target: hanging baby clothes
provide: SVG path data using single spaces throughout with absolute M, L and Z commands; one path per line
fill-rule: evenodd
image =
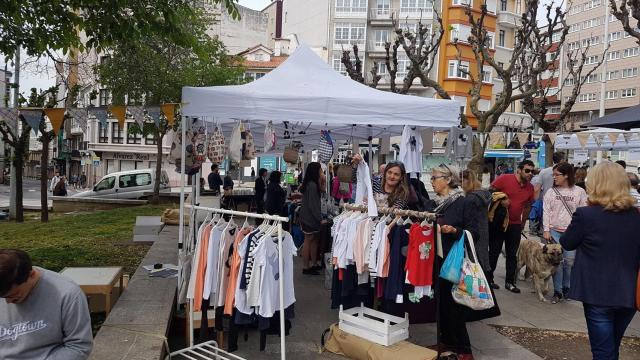
M 210 161 L 214 164 L 220 164 L 224 161 L 225 155 L 225 141 L 224 136 L 220 128 L 217 125 L 209 136 L 208 157 Z
M 389 260 L 389 269 L 388 278 L 386 282 L 384 298 L 397 303 L 403 303 L 404 299 L 404 285 L 406 276 L 404 271 L 406 260 L 405 254 L 404 256 L 401 248 L 408 246 L 409 238 L 406 229 L 404 225 L 395 225 L 390 236 L 391 238 Z
M 473 132 L 471 127 L 467 126 L 463 128 L 455 126 L 450 129 L 447 141 L 447 146 L 445 150 L 445 155 L 453 161 L 467 161 L 471 159 L 473 155 Z
M 269 152 L 270 150 L 275 148 L 276 142 L 276 135 L 275 131 L 273 127 L 273 122 L 269 121 L 265 127 L 264 138 L 264 153 Z
M 368 208 L 368 216 L 377 216 L 378 212 L 376 204 L 373 193 L 372 182 L 370 177 L 370 173 L 368 165 L 364 161 L 360 161 L 357 167 L 357 177 L 356 196 L 355 203 L 358 205 L 366 204 Z
M 422 173 L 422 157 L 423 143 L 421 134 L 417 131 L 415 126 L 411 126 L 405 125 L 402 134 L 402 141 L 400 145 L 400 150 L 399 159 L 404 165 L 407 174 Z
M 243 147 L 241 135 L 241 129 L 242 123 L 238 122 L 232 131 L 229 142 L 229 150 L 228 154 L 230 159 L 235 162 L 240 162 L 242 159 L 242 149 Z
M 433 268 L 435 256 L 434 255 L 435 245 L 434 228 L 428 225 L 422 226 L 419 224 L 413 224 L 410 229 L 409 238 L 409 243 L 405 268 L 406 272 L 406 283 L 410 284 L 414 286 L 414 293 L 418 299 L 431 294 L 431 286 L 433 282 Z

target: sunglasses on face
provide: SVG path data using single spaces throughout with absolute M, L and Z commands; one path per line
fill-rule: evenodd
M 522 171 L 527 174 L 532 173 L 533 171 L 533 169 L 531 169 L 523 168 Z

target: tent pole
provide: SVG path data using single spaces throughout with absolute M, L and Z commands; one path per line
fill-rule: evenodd
M 179 259 L 179 263 L 178 290 L 182 282 L 182 266 L 181 259 L 185 252 L 184 247 L 184 199 L 185 191 L 184 193 L 185 177 L 185 162 L 186 148 L 185 141 L 186 135 L 185 122 L 185 118 L 183 115 L 181 118 L 181 162 L 180 185 L 180 200 L 179 217 L 180 215 L 179 224 L 179 237 L 178 241 Z M 179 306 L 179 300 L 176 305 Z

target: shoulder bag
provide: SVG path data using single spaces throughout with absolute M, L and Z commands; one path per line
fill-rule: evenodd
M 574 209 L 573 212 L 567 203 L 564 198 L 560 193 L 556 187 L 553 187 L 552 189 L 560 198 L 565 208 L 572 217 L 574 215 L 572 214 L 576 211 Z
M 491 308 L 495 305 L 492 293 L 483 271 L 477 259 L 474 242 L 470 232 L 465 230 L 466 236 L 473 259 L 469 255 L 466 246 L 463 245 L 464 251 L 464 257 L 459 282 L 452 287 L 452 296 L 455 302 L 468 307 L 474 310 L 483 310 Z

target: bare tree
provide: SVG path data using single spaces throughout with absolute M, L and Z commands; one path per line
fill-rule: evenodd
M 640 0 L 621 0 L 619 6 L 617 0 L 609 0 L 612 15 L 618 19 L 622 24 L 625 31 L 629 34 L 637 39 L 638 44 L 640 44 Z M 635 26 L 632 25 L 635 20 Z M 604 20 L 608 22 L 608 19 Z

